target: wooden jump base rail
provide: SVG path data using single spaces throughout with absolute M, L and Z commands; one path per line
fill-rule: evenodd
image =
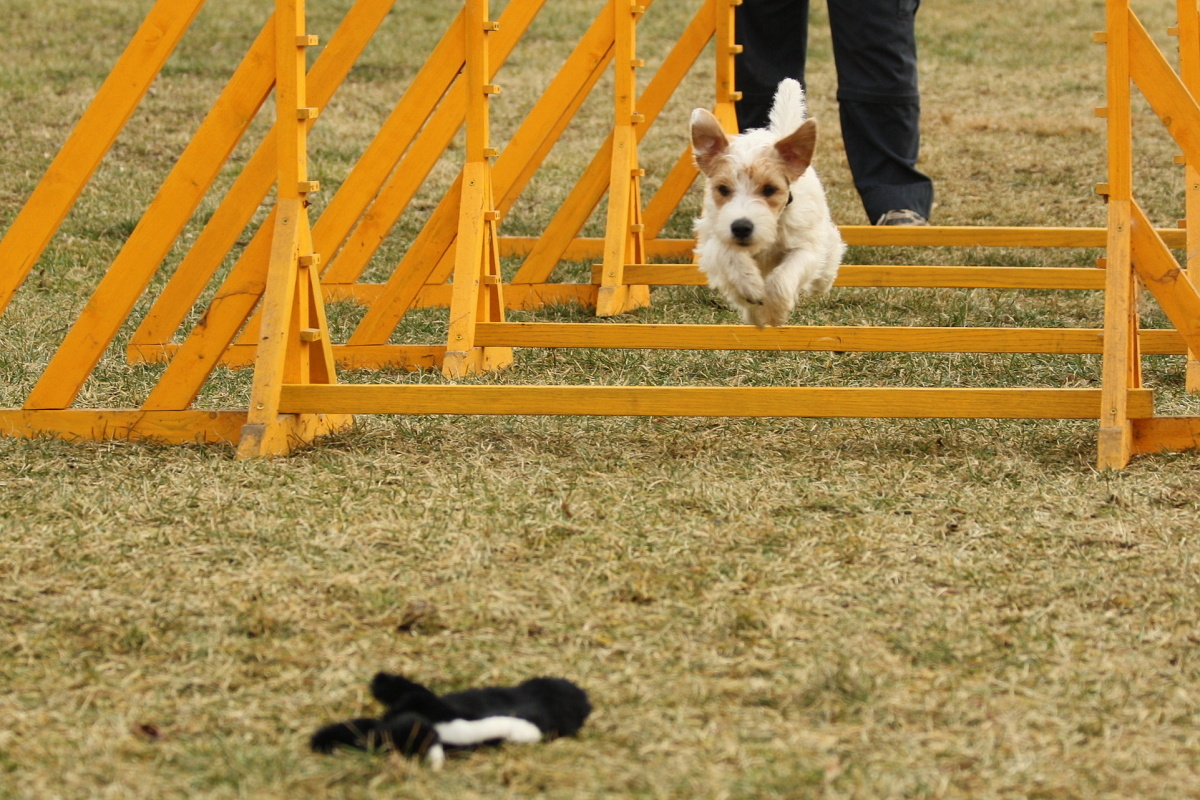
M 486 0 L 469 0 L 319 218 L 310 222 L 306 197 L 320 187 L 307 170 L 307 133 L 389 10 L 394 0 L 358 0 L 307 73 L 305 50 L 319 42 L 306 28 L 304 0 L 276 0 L 274 14 L 201 125 L 20 409 L 0 409 L 0 434 L 238 443 L 239 457 L 280 454 L 348 424 L 351 414 L 579 414 L 692 416 L 901 417 L 1099 419 L 1099 466 L 1121 469 L 1133 454 L 1200 447 L 1200 417 L 1158 417 L 1140 375 L 1142 354 L 1188 354 L 1189 387 L 1200 387 L 1200 296 L 1186 274 L 1200 250 L 1200 223 L 1175 231 L 1154 230 L 1132 196 L 1131 85 L 1136 84 L 1184 152 L 1187 221 L 1200 220 L 1200 110 L 1190 89 L 1200 89 L 1200 21 L 1195 0 L 1178 0 L 1180 72 L 1172 71 L 1125 0 L 1107 0 L 1106 29 L 1096 37 L 1107 49 L 1108 196 L 1107 228 L 844 228 L 850 244 L 1105 248 L 1103 269 L 847 265 L 836 285 L 1097 290 L 1105 292 L 1105 326 L 1093 329 L 794 327 L 764 330 L 735 326 L 507 323 L 504 311 L 570 298 L 608 317 L 648 303 L 650 286 L 703 283 L 693 264 L 646 264 L 650 258 L 690 258 L 691 242 L 661 238 L 663 228 L 696 177 L 687 152 L 680 155 L 654 196 L 643 205 L 637 145 L 710 40 L 716 40 L 715 113 L 733 129 L 733 7 L 741 0 L 705 0 L 640 96 L 636 92 L 637 25 L 654 0 L 609 0 L 502 153 L 489 144 L 489 102 L 500 90 L 493 78 L 546 0 L 514 0 L 494 22 Z M 564 347 L 1102 354 L 1100 389 L 370 385 L 337 383 L 337 367 L 438 367 L 451 376 L 504 368 L 518 347 Z M 5 310 L 205 0 L 159 0 L 0 244 L 0 314 Z M 127 343 L 132 361 L 168 361 L 158 382 L 138 409 L 84 409 L 71 406 L 272 89 L 276 95 L 276 121 Z M 499 225 L 611 62 L 615 71 L 614 128 L 558 212 L 538 238 L 501 237 Z M 361 283 L 366 266 L 463 124 L 467 131 L 464 169 L 385 284 Z M 247 409 L 210 411 L 191 407 L 213 369 L 221 363 L 254 367 Z M 448 341 L 429 345 L 389 345 L 389 338 L 407 311 L 425 305 L 449 306 Z M 175 337 L 272 187 L 278 200 L 190 331 Z M 368 305 L 362 322 L 344 344 L 330 341 L 325 301 L 350 296 Z M 1175 330 L 1140 330 L 1135 298 L 1142 285 L 1157 299 Z M 599 261 L 588 284 L 549 283 L 552 271 L 563 260 Z M 608 213 L 604 238 L 580 238 L 580 231 L 607 192 Z M 503 255 L 520 255 L 522 265 L 507 283 L 499 271 Z M 1181 266 L 1170 248 L 1184 248 L 1189 259 Z

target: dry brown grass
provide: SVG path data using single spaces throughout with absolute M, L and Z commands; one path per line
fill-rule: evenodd
M 580 418 L 361 418 L 353 430 L 285 460 L 236 463 L 230 449 L 0 440 L 0 798 L 612 798 L 1129 798 L 1179 798 L 1200 794 L 1200 587 L 1197 574 L 1200 463 L 1193 454 L 1139 459 L 1121 475 L 1094 472 L 1095 424 L 1074 422 L 685 420 Z M 1104 214 L 1090 187 L 1103 180 L 1101 51 L 1089 42 L 1103 15 L 1097 0 L 996 4 L 948 0 L 921 9 L 927 169 L 939 183 L 939 222 L 1096 225 Z M 213 0 L 195 32 L 0 325 L 0 401 L 19 403 L 185 138 L 173 125 L 193 122 L 262 17 L 260 5 Z M 578 739 L 455 758 L 442 773 L 370 757 L 309 755 L 305 738 L 319 722 L 369 711 L 369 675 L 399 669 L 445 690 L 542 674 L 568 675 L 590 690 L 597 711 Z M 6 227 L 149 1 L 5 0 L 0 25 L 9 35 L 0 58 L 0 229 Z M 678 354 L 530 351 L 499 381 L 552 382 L 1090 385 L 1098 376 L 1095 358 L 714 353 Z M 404 1 L 314 135 L 314 171 L 334 187 L 457 4 Z M 804 308 L 803 320 L 913 324 L 1099 324 L 1099 302 L 1086 294 L 846 290 Z M 551 0 L 551 15 L 531 34 L 529 55 L 510 66 L 495 113 L 501 142 L 599 2 Z M 855 223 L 860 212 L 842 163 L 821 9 L 814 10 L 813 110 L 826 126 L 820 163 L 839 219 Z M 1143 110 L 1138 167 L 1142 198 L 1163 225 L 1180 215 L 1177 170 Z M 601 125 L 590 124 L 556 150 L 551 178 L 505 223 L 513 233 L 534 233 Z M 639 320 L 715 322 L 733 318 L 702 289 L 665 289 Z M 861 251 L 853 260 L 988 259 L 1003 263 L 1085 264 L 1095 253 Z M 686 109 L 705 101 L 703 85 L 687 88 L 644 153 L 651 186 L 681 147 Z M 158 376 L 111 357 L 87 388 L 87 403 L 129 403 Z M 649 65 L 694 2 L 658 0 L 641 37 Z M 1181 387 L 1178 359 L 1147 359 L 1147 378 L 1166 389 L 1166 405 L 1195 411 Z M 244 404 L 246 375 L 220 375 L 204 396 L 210 405 Z M 315 31 L 327 33 L 347 0 L 311 0 Z M 421 313 L 398 335 L 418 339 L 444 329 L 443 314 Z M 557 307 L 535 317 L 588 320 L 586 312 Z M 406 220 L 379 265 L 407 246 Z M 448 162 L 426 192 L 429 205 L 453 170 Z M 1142 9 L 1163 42 L 1165 11 Z M 334 323 L 347 326 L 359 310 L 336 307 Z

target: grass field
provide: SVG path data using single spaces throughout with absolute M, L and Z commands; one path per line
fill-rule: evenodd
M 1193 454 L 1141 457 L 1120 474 L 1095 471 L 1095 422 L 578 418 L 359 418 L 352 429 L 283 460 L 235 462 L 233 448 L 0 439 L 0 798 L 1180 798 L 1200 795 L 1200 460 Z M 929 1 L 919 12 L 926 168 L 939 187 L 935 220 L 944 224 L 1101 225 L 1105 207 L 1092 188 L 1104 180 L 1103 51 L 1090 38 L 1104 24 L 1101 0 Z M 0 324 L 0 406 L 19 405 L 268 11 L 269 3 L 212 0 Z M 442 773 L 379 757 L 310 755 L 306 738 L 319 723 L 372 712 L 366 684 L 377 669 L 401 671 L 442 691 L 556 673 L 586 686 L 597 710 L 578 738 L 453 758 Z M 1083 357 L 879 354 L 530 351 L 496 381 L 740 385 L 1098 386 L 1099 360 Z M 150 4 L 147 0 L 5 0 L 1 5 L 0 232 L 7 228 Z M 313 133 L 312 176 L 335 189 L 459 5 L 402 0 Z M 845 289 L 801 307 L 797 324 L 1100 325 L 1102 301 L 1090 293 Z M 601 4 L 599 0 L 553 0 L 499 80 L 506 90 L 493 105 L 501 145 Z M 823 3 L 814 8 L 809 105 L 824 127 L 818 162 L 839 222 L 863 222 L 841 153 Z M 597 98 L 503 231 L 535 236 L 603 135 L 606 96 Z M 1163 227 L 1182 216 L 1182 176 L 1151 112 L 1138 107 L 1137 196 Z M 848 262 L 1087 265 L 1097 252 L 855 250 Z M 712 100 L 706 64 L 667 111 L 641 154 L 650 190 L 683 147 L 687 111 Z M 127 365 L 116 347 L 84 390 L 82 406 L 136 404 L 162 367 Z M 703 287 L 660 288 L 637 321 L 730 323 L 736 318 Z M 455 172 L 455 146 L 372 266 L 385 276 Z M 639 33 L 649 75 L 698 1 L 657 0 Z M 1144 360 L 1162 409 L 1195 412 L 1177 357 Z M 200 403 L 244 408 L 248 374 L 218 372 Z M 422 311 L 407 318 L 396 340 L 444 336 L 445 311 Z M 1134 6 L 1165 48 L 1174 4 L 1143 2 Z M 327 35 L 349 0 L 310 0 L 311 31 Z M 586 321 L 589 312 L 562 306 L 516 317 Z M 336 303 L 332 323 L 346 331 L 363 310 Z M 240 148 L 221 184 L 227 187 L 249 151 Z M 671 224 L 685 236 L 696 199 Z M 385 381 L 436 381 L 438 376 L 386 374 Z M 1166 324 L 1149 305 L 1146 324 Z

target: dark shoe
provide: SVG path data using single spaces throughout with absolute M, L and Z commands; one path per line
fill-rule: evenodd
M 898 209 L 896 210 L 891 210 L 882 215 L 875 224 L 878 225 L 928 225 L 928 221 L 920 214 L 909 209 Z

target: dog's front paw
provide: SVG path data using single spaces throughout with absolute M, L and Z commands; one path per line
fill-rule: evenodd
M 766 301 L 766 294 L 765 287 L 761 282 L 756 285 L 742 282 L 735 289 L 738 300 L 745 305 L 754 306 L 762 306 Z

